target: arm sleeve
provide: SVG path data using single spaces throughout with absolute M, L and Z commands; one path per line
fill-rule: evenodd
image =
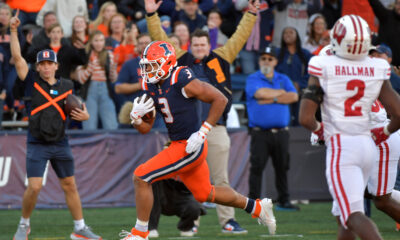
M 244 14 L 235 32 L 225 45 L 221 47 L 214 50 L 214 52 L 228 62 L 231 63 L 234 61 L 237 55 L 247 41 L 249 37 L 256 22 L 257 16 L 248 12 Z
M 380 22 L 382 23 L 389 15 L 390 10 L 384 7 L 380 0 L 368 0 L 374 13 Z
M 114 56 L 112 52 L 109 52 L 110 62 L 110 70 L 109 77 L 111 82 L 115 82 L 117 79 L 117 74 L 118 76 L 117 69 L 117 64 L 114 60 Z
M 155 40 L 166 41 L 170 43 L 175 47 L 177 58 L 178 59 L 187 52 L 183 50 L 178 46 L 175 46 L 169 39 L 167 35 L 161 26 L 161 22 L 159 17 L 157 13 L 155 13 L 151 16 L 146 16 L 147 25 L 149 33 L 152 39 Z

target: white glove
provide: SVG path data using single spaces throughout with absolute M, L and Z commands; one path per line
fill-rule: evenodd
M 141 118 L 147 113 L 154 110 L 155 109 L 153 100 L 151 97 L 145 101 L 146 97 L 146 94 L 144 94 L 144 95 L 140 97 L 136 97 L 133 102 L 133 106 L 130 114 L 131 122 L 132 124 L 139 125 L 142 123 L 142 119 Z
M 312 146 L 320 146 L 324 144 L 324 141 L 320 139 L 318 135 L 312 132 L 310 138 L 310 142 Z
M 195 132 L 191 135 L 187 141 L 186 150 L 187 153 L 189 154 L 194 152 L 198 150 L 204 142 L 206 139 L 208 132 L 211 130 L 212 126 L 212 125 L 206 122 L 204 122 L 199 131 Z

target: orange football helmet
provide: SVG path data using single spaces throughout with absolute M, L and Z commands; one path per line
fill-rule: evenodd
M 170 74 L 172 70 L 177 64 L 176 55 L 174 47 L 169 43 L 165 41 L 153 41 L 147 46 L 143 52 L 140 62 L 139 62 L 143 79 L 145 81 L 152 84 L 156 83 L 162 79 L 166 79 Z

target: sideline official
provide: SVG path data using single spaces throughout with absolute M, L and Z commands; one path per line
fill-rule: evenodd
M 246 100 L 251 138 L 250 153 L 251 151 L 250 161 L 251 165 L 249 179 L 249 197 L 257 199 L 261 197 L 262 174 L 269 157 L 271 156 L 273 165 L 275 170 L 275 181 L 278 194 L 278 200 L 277 209 L 288 210 L 300 210 L 297 206 L 292 205 L 289 200 L 287 173 L 289 169 L 289 136 L 288 127 L 290 120 L 290 113 L 289 104 L 293 103 L 298 101 L 298 95 L 296 90 L 289 77 L 274 70 L 278 63 L 277 54 L 277 49 L 273 46 L 264 48 L 259 57 L 259 62 L 260 70 L 250 75 L 246 82 Z

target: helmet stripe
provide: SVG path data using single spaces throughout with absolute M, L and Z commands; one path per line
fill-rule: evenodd
M 356 16 L 356 18 L 360 28 L 361 37 L 360 41 L 360 45 L 359 49 L 358 54 L 360 54 L 362 50 L 364 38 L 363 40 L 363 32 L 362 23 L 359 16 Z
M 358 32 L 356 23 L 354 19 L 354 15 L 350 15 L 350 16 L 353 26 L 355 33 L 355 39 L 354 41 L 352 54 L 355 54 L 357 46 L 358 36 Z

